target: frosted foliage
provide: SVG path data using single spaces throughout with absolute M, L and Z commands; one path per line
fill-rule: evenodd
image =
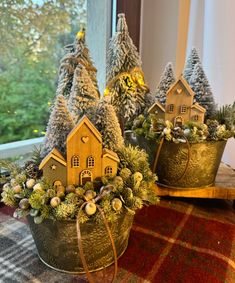
M 81 63 L 85 66 L 91 79 L 92 79 L 94 85 L 97 89 L 98 94 L 99 93 L 98 89 L 98 85 L 96 75 L 97 77 L 97 71 L 92 61 L 89 50 L 85 43 L 85 37 L 82 39 L 76 39 L 75 50 L 75 57 L 79 59 L 80 59 Z
M 216 110 L 216 107 L 213 96 L 212 91 L 207 78 L 202 67 L 200 63 L 197 63 L 194 68 L 194 70 L 190 79 L 189 83 L 191 87 L 195 93 L 195 97 L 194 97 L 196 101 L 197 102 L 206 109 L 206 118 L 213 118 L 215 114 Z
M 169 62 L 166 66 L 164 71 L 160 79 L 160 81 L 157 87 L 156 92 L 156 97 L 160 102 L 161 104 L 165 105 L 166 101 L 166 94 L 169 89 L 171 86 L 175 81 L 174 71 L 173 70 L 172 63 Z
M 147 111 L 148 111 L 148 110 L 156 101 L 156 100 L 155 96 L 151 93 L 147 93 L 145 96 L 145 109 L 143 110 Z
M 111 104 L 113 105 L 116 112 L 119 117 L 124 125 L 121 125 L 122 128 L 126 123 L 127 122 L 131 120 L 131 119 L 135 114 L 137 110 L 136 103 L 135 88 L 136 87 L 131 84 L 133 83 L 128 84 L 128 77 L 126 78 L 118 79 L 114 86 L 111 90 L 110 92 L 111 98 Z
M 187 59 L 183 74 L 184 77 L 188 83 L 189 83 L 191 76 L 193 72 L 194 68 L 197 63 L 201 63 L 201 61 L 197 51 L 195 48 L 192 48 L 192 49 Z
M 96 75 L 97 71 L 95 67 L 94 68 L 93 63 L 89 54 L 89 51 L 85 43 L 85 35 L 81 37 L 76 37 L 74 44 L 69 45 L 65 47 L 65 48 L 67 52 L 60 62 L 60 67 L 59 74 L 57 91 L 57 95 L 61 94 L 65 96 L 65 97 L 69 97 L 71 91 L 74 73 L 77 66 L 79 62 L 83 64 L 87 69 L 90 76 L 98 92 L 98 89 Z
M 107 148 L 115 151 L 118 148 L 123 145 L 124 142 L 123 139 L 120 126 L 114 109 L 112 105 L 105 101 L 101 101 L 99 105 L 95 117 L 95 125 L 102 135 L 103 139 L 103 146 Z
M 68 111 L 66 103 L 64 96 L 60 95 L 59 94 L 56 98 L 55 104 L 50 115 L 49 121 L 48 122 L 47 129 L 44 141 L 43 148 L 43 154 L 44 156 L 50 152 L 53 148 L 57 148 L 61 153 L 65 154 L 66 152 L 66 142 L 67 136 L 74 126 L 74 124 L 71 117 L 69 112 Z
M 89 116 L 89 113 L 93 112 L 94 109 L 97 105 L 99 97 L 99 95 L 96 88 L 93 83 L 91 78 L 90 77 L 86 68 L 81 64 L 80 64 L 76 67 L 75 74 L 74 72 L 73 84 L 68 102 L 68 108 L 72 116 L 75 123 L 76 123 L 83 114 L 85 114 Z
M 137 49 L 133 43 L 132 39 L 130 38 L 124 14 L 119 14 L 118 16 L 117 31 L 110 41 L 108 51 L 107 64 L 106 68 L 107 72 L 106 79 L 108 83 L 111 80 L 118 74 L 122 72 L 128 71 L 135 67 L 141 67 L 141 60 L 139 55 Z

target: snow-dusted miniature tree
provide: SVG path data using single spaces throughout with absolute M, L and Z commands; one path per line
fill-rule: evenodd
M 70 95 L 68 101 L 68 108 L 70 112 L 75 123 L 80 119 L 82 115 L 86 114 L 89 117 L 94 113 L 99 99 L 99 95 L 96 88 L 93 83 L 86 68 L 83 64 L 79 63 L 76 68 L 74 74 L 72 87 Z
M 74 125 L 72 118 L 69 112 L 68 111 L 66 101 L 63 95 L 58 95 L 56 98 L 54 106 L 52 109 L 48 123 L 45 137 L 43 146 L 42 155 L 44 156 L 48 154 L 53 148 L 57 148 L 62 154 L 66 154 L 66 142 L 67 136 L 72 129 L 73 129 Z
M 103 145 L 104 147 L 115 151 L 116 150 L 122 146 L 124 142 L 123 139 L 121 129 L 115 111 L 113 107 L 108 101 L 104 99 L 99 103 L 95 117 L 95 125 L 102 135 L 103 139 Z
M 60 63 L 59 74 L 58 84 L 57 91 L 57 95 L 60 94 L 64 95 L 65 97 L 69 97 L 71 91 L 74 73 L 76 68 L 79 63 L 82 63 L 86 68 L 98 92 L 98 85 L 96 77 L 97 71 L 93 64 L 90 56 L 88 47 L 86 46 L 85 39 L 85 30 L 83 29 L 77 33 L 74 43 L 66 46 L 65 48 L 66 52 L 65 56 L 62 59 Z
M 201 63 L 201 61 L 197 51 L 195 48 L 192 48 L 192 49 L 187 59 L 185 67 L 183 73 L 183 75 L 187 82 L 189 83 L 191 76 L 193 72 L 194 68 L 197 63 Z
M 136 84 L 133 81 L 131 77 L 128 73 L 123 73 L 115 82 L 113 86 L 110 91 L 110 101 L 112 105 L 113 105 L 115 110 L 121 127 L 122 133 L 123 134 L 128 122 L 130 122 L 135 116 L 137 112 L 136 101 L 136 96 L 132 93 L 135 93 Z
M 111 39 L 109 45 L 106 70 L 107 70 L 106 78 L 107 84 L 117 75 L 123 72 L 127 72 L 136 67 L 141 67 L 141 60 L 137 50 L 129 34 L 128 29 L 126 22 L 125 15 L 123 14 L 118 14 L 117 30 L 115 34 Z
M 144 75 L 141 69 L 141 61 L 140 56 L 129 34 L 125 16 L 124 14 L 119 14 L 118 17 L 117 30 L 115 34 L 110 40 L 108 52 L 106 70 L 107 70 L 106 77 L 107 86 L 112 97 L 111 102 L 115 108 L 123 131 L 124 129 L 124 124 L 132 119 L 144 110 L 145 104 L 145 96 L 148 91 L 148 88 L 144 80 Z M 131 81 L 131 87 L 129 87 L 128 91 L 124 90 L 120 86 L 123 82 L 123 76 L 126 76 L 127 80 L 126 85 Z
M 164 71 L 160 79 L 160 81 L 157 87 L 156 92 L 156 97 L 160 102 L 161 104 L 165 105 L 166 99 L 166 94 L 169 89 L 174 82 L 175 82 L 175 78 L 172 64 L 170 61 L 166 66 Z
M 212 118 L 215 116 L 216 112 L 216 105 L 213 96 L 211 88 L 207 78 L 205 74 L 201 64 L 197 63 L 194 68 L 194 70 L 190 79 L 189 83 L 191 87 L 195 93 L 195 95 L 194 99 L 202 106 L 206 109 L 206 118 Z

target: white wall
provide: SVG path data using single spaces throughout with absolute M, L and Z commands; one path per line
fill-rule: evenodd
M 87 34 L 86 38 L 89 49 L 96 68 L 97 68 L 97 77 L 99 88 L 101 95 L 103 92 L 105 87 L 106 73 L 106 56 L 108 48 L 108 44 L 111 32 L 111 0 L 87 0 Z
M 149 85 L 151 90 L 155 92 L 155 90 L 165 66 L 168 62 L 172 62 L 175 66 L 176 56 L 177 34 L 178 10 L 178 0 L 142 0 L 142 10 L 140 48 L 140 52 L 142 57 L 143 65 L 143 71 L 144 71 L 146 80 Z
M 218 105 L 230 104 L 235 100 L 234 78 L 235 74 L 235 54 L 234 50 L 235 42 L 235 19 L 234 15 L 235 7 L 235 0 L 199 0 L 192 0 L 192 6 L 197 7 L 197 11 L 199 11 L 195 20 L 195 25 L 194 32 L 191 31 L 190 35 L 192 40 L 188 42 L 188 49 L 194 46 L 201 48 L 202 62 L 212 88 L 215 99 Z M 226 147 L 223 157 L 223 161 L 229 164 L 235 168 L 235 139 L 230 139 Z M 202 28 L 202 22 L 204 22 L 204 28 Z M 194 12 L 192 8 L 191 16 Z M 190 19 L 194 19 L 192 15 Z M 197 24 L 199 28 L 197 30 Z M 191 21 L 190 28 L 192 25 Z
M 235 7 L 235 0 L 191 0 L 190 20 L 187 51 L 191 50 L 192 47 L 196 47 L 201 57 L 204 68 L 212 88 L 217 103 L 220 105 L 232 103 L 235 99 L 235 90 L 234 86 L 235 70 L 235 53 L 234 49 L 235 43 L 235 19 L 234 15 Z M 151 90 L 155 91 L 162 72 L 167 62 L 171 61 L 175 66 L 176 56 L 178 10 L 179 0 L 142 0 L 142 20 L 141 43 L 141 53 L 143 64 L 143 69 Z M 230 139 L 226 147 L 223 160 L 235 168 L 235 139 Z

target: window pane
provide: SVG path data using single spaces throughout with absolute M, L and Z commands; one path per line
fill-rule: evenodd
M 89 168 L 94 167 L 94 158 L 91 156 L 87 158 L 87 167 Z
M 32 1 L 26 0 L 19 1 L 7 0 L 2 0 L 0 3 L 0 15 L 1 19 L 0 32 L 1 36 L 0 47 L 0 102 L 1 106 L 0 119 L 0 143 L 4 143 L 38 137 L 44 135 L 49 113 L 49 108 L 54 98 L 57 82 L 57 74 L 60 60 L 64 53 L 64 46 L 74 41 L 74 37 L 80 28 L 86 26 L 86 0 L 71 0 L 65 1 L 53 0 L 36 0 Z

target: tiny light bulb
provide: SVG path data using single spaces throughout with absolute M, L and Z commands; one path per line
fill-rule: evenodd
M 104 91 L 104 96 L 108 96 L 109 94 L 109 89 L 106 87 Z

